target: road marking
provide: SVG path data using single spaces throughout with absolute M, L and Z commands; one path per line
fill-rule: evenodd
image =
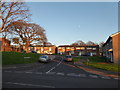
M 14 68 L 18 68 L 16 67 L 3 67 L 3 69 L 7 69 Z
M 88 75 L 93 78 L 98 78 L 98 76 L 96 75 Z
M 54 67 L 47 71 L 46 73 L 48 73 L 55 69 L 56 67 L 57 66 L 58 66 L 62 63 L 63 59 L 63 57 L 60 62 Z
M 110 79 L 110 77 L 105 77 L 103 76 L 100 78 L 105 79 Z
M 35 72 L 35 74 L 44 74 L 41 72 Z
M 67 76 L 72 76 L 79 77 L 79 74 L 72 73 L 68 73 Z
M 120 79 L 118 78 L 112 78 L 118 80 Z
M 12 84 L 17 85 L 28 86 L 32 86 L 39 87 L 52 88 L 56 88 L 53 86 L 41 85 L 28 84 L 22 83 L 18 83 L 6 82 L 6 84 Z
M 13 71 L 16 73 L 23 73 L 25 72 L 19 71 Z
M 51 75 L 55 74 L 55 72 L 50 72 L 45 74 L 50 74 Z
M 84 74 L 79 74 L 80 77 L 86 77 L 86 75 Z
M 6 72 L 13 72 L 11 71 L 3 71 Z
M 58 73 L 55 74 L 59 75 L 64 75 L 64 73 L 58 72 Z
M 26 73 L 30 73 L 30 74 L 34 72 L 24 72 Z
M 45 73 L 47 73 L 51 72 L 54 68 L 55 70 L 55 67 L 52 68 Z

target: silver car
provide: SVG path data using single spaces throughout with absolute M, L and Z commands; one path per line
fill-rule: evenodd
M 51 61 L 50 57 L 48 55 L 44 55 L 39 57 L 39 62 L 45 62 L 46 63 Z

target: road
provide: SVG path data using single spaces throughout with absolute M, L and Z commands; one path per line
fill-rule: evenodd
M 2 88 L 118 88 L 118 80 L 110 77 L 106 77 L 94 74 L 89 73 L 84 71 L 79 68 L 73 66 L 72 63 L 66 63 L 63 61 L 63 57 L 59 56 L 55 56 L 55 59 L 51 61 L 52 62 L 46 64 L 44 63 L 38 63 L 38 62 L 31 64 L 27 64 L 8 66 L 3 68 L 2 73 L 2 80 L 3 78 L 2 84 Z

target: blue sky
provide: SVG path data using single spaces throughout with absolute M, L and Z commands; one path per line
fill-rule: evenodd
M 76 41 L 79 40 L 81 40 L 85 42 L 90 41 L 92 41 L 98 43 L 102 41 L 107 41 L 105 40 L 109 37 L 108 36 L 118 31 L 118 3 L 116 2 L 28 2 L 26 3 L 29 8 L 31 13 L 32 13 L 32 21 L 30 21 L 40 25 L 41 26 L 46 30 L 46 34 L 49 42 L 58 46 L 59 45 L 71 44 Z

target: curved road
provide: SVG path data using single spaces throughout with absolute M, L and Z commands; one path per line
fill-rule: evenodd
M 118 88 L 118 80 L 108 77 L 106 77 L 89 73 L 82 70 L 78 68 L 73 66 L 72 63 L 67 62 L 66 64 L 63 60 L 63 57 L 59 56 L 53 56 L 51 57 L 56 57 L 51 62 L 46 64 L 42 63 L 38 63 L 38 62 L 31 64 L 14 65 L 5 67 L 3 67 L 2 80 L 3 78 L 2 84 L 2 88 Z

